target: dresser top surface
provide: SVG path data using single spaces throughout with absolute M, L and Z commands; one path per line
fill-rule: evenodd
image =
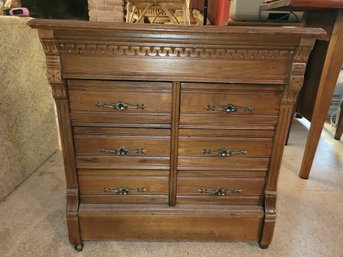
M 27 24 L 33 28 L 36 28 L 48 30 L 58 30 L 69 31 L 73 30 L 78 31 L 107 31 L 109 32 L 124 31 L 152 33 L 165 33 L 188 34 L 217 34 L 256 35 L 286 36 L 305 37 L 320 38 L 325 37 L 326 33 L 322 28 L 293 27 L 287 26 L 287 27 L 245 26 L 224 26 L 220 27 L 212 26 L 194 26 L 172 25 L 142 24 L 115 23 L 93 22 L 87 21 L 65 20 L 41 19 L 32 19 Z

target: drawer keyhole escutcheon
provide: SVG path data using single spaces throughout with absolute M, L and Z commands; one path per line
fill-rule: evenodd
M 212 105 L 208 105 L 208 106 L 204 108 L 208 111 L 223 110 L 223 111 L 228 113 L 233 112 L 242 111 L 246 112 L 246 111 L 250 112 L 254 110 L 256 108 L 249 106 L 239 106 L 232 104 L 225 104 L 227 105 L 218 106 Z
M 104 191 L 106 193 L 115 193 L 119 195 L 128 195 L 130 193 L 140 193 L 145 192 L 148 190 L 145 188 L 132 188 L 124 187 L 120 187 L 118 188 L 104 188 L 103 192 Z
M 243 190 L 239 189 L 228 189 L 219 187 L 219 188 L 214 189 L 202 188 L 199 189 L 198 192 L 203 193 L 212 194 L 216 196 L 225 196 L 230 193 L 239 193 Z
M 115 148 L 99 148 L 98 151 L 102 153 L 109 153 L 121 156 L 127 155 L 131 152 L 134 153 L 138 153 L 142 154 L 145 153 L 145 149 L 141 148 L 133 149 L 129 149 L 123 146 Z
M 99 108 L 108 108 L 120 111 L 123 111 L 129 109 L 139 109 L 144 110 L 145 106 L 144 104 L 132 104 L 126 103 L 122 101 L 118 101 L 118 102 L 111 103 L 101 102 L 97 102 L 96 105 Z
M 242 155 L 247 154 L 247 151 L 245 150 L 236 150 L 224 148 L 216 150 L 206 149 L 205 149 L 201 152 L 205 155 L 215 155 L 221 157 L 229 157 L 233 155 Z

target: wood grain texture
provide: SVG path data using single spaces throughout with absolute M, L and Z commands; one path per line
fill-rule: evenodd
M 231 104 L 243 107 L 253 107 L 253 111 L 244 111 L 238 110 L 237 112 L 227 113 L 228 119 L 229 119 L 234 115 L 247 115 L 251 116 L 258 115 L 277 115 L 278 113 L 283 87 L 275 85 L 275 87 L 269 86 L 264 87 L 260 85 L 256 86 L 247 85 L 233 86 L 229 85 L 207 84 L 207 86 L 203 84 L 200 85 L 184 83 L 182 86 L 181 109 L 181 114 L 200 114 L 215 115 L 218 113 L 226 113 L 222 110 L 209 111 L 205 108 L 210 105 L 218 106 L 222 106 L 227 104 Z
M 155 124 L 171 122 L 171 83 L 165 83 L 121 81 L 93 81 L 71 80 L 68 83 L 68 89 L 73 121 L 79 123 L 115 123 L 120 125 L 133 124 L 143 124 L 150 123 Z M 127 109 L 118 110 L 110 107 L 111 104 L 114 105 L 118 103 L 130 104 Z M 99 103 L 109 105 L 107 106 L 99 106 Z M 137 105 L 142 105 L 142 108 L 137 108 Z
M 105 152 L 102 150 L 114 150 L 120 148 L 126 148 L 128 152 L 127 156 L 164 156 L 166 157 L 170 155 L 170 136 L 161 136 L 157 133 L 153 136 L 145 136 L 137 134 L 133 134 L 105 136 L 97 136 L 79 135 L 75 136 L 75 150 L 77 156 L 87 155 L 96 156 L 112 156 L 116 154 L 109 152 Z M 139 152 L 140 150 L 145 152 Z
M 173 82 L 173 97 L 172 101 L 173 105 L 172 110 L 172 136 L 170 144 L 171 159 L 170 160 L 170 166 L 169 189 L 169 206 L 176 206 L 177 184 L 177 176 L 178 158 L 179 138 L 178 140 L 179 134 L 179 127 L 180 105 L 180 98 L 181 84 L 178 82 Z
M 246 35 L 248 33 L 254 35 L 270 36 L 279 37 L 284 35 L 297 38 L 302 37 L 313 37 L 315 38 L 324 34 L 323 31 L 313 28 L 304 29 L 295 27 L 296 28 L 283 27 L 279 28 L 265 27 L 255 28 L 257 27 L 221 27 L 217 28 L 208 26 L 204 27 L 198 26 L 185 26 L 163 25 L 130 24 L 122 23 L 109 23 L 61 20 L 56 20 L 50 19 L 48 20 L 40 19 L 29 20 L 28 25 L 34 28 L 38 28 L 47 30 L 68 31 L 76 36 L 78 36 L 81 31 L 98 32 L 103 31 L 108 37 L 111 31 L 116 30 L 122 31 L 130 33 L 133 31 L 142 32 L 154 30 L 160 35 L 164 33 L 171 35 L 173 33 L 188 34 L 186 33 L 196 34 L 201 33 L 210 35 L 213 34 L 217 34 L 227 36 L 230 34 Z
M 343 10 L 339 10 L 326 55 L 321 77 L 312 119 L 317 121 L 311 125 L 306 143 L 304 154 L 305 157 L 302 162 L 299 175 L 302 178 L 307 179 L 309 176 L 313 161 L 315 155 L 327 112 L 330 104 L 332 95 L 335 87 L 341 66 L 343 62 Z
M 273 236 L 276 218 L 276 192 L 266 191 L 265 200 L 264 207 L 265 205 L 265 214 L 263 228 L 260 239 L 259 243 L 261 248 L 266 249 L 264 248 L 268 248 Z
M 120 56 L 115 58 L 108 56 L 101 57 L 64 55 L 64 76 L 71 79 L 80 78 L 89 79 L 93 78 L 104 79 L 123 79 L 130 77 L 134 80 L 150 80 L 158 77 L 161 80 L 172 80 L 177 81 L 181 76 L 183 81 L 204 81 L 223 82 L 230 81 L 240 83 L 268 83 L 283 84 L 287 79 L 287 60 L 278 61 L 266 60 L 262 62 L 259 60 L 236 60 L 216 59 L 216 65 L 213 65 L 213 58 L 178 58 L 152 57 L 146 57 L 134 56 L 129 58 Z M 141 68 L 134 71 L 131 70 L 138 62 L 141 64 Z M 159 67 L 158 72 L 154 67 Z M 187 67 L 194 67 L 191 70 Z M 247 69 L 249 73 L 244 72 Z
M 112 81 L 90 81 L 70 80 L 68 83 L 68 90 L 71 108 L 72 111 L 97 112 L 128 113 L 138 113 L 143 116 L 146 113 L 171 113 L 171 96 L 172 90 L 171 83 L 153 82 Z M 116 110 L 112 108 L 99 107 L 95 104 L 99 102 L 110 103 L 122 102 L 134 105 L 140 104 L 144 104 L 144 109 L 135 109 L 134 106 L 124 110 Z
M 235 156 L 227 157 L 198 157 L 184 156 L 180 156 L 178 163 L 178 169 L 181 170 L 213 170 L 211 169 L 218 170 L 267 170 L 269 163 L 269 158 L 255 158 L 233 157 Z
M 237 204 L 242 205 L 257 204 L 261 203 L 261 195 L 263 191 L 265 182 L 263 178 L 223 178 L 213 177 L 215 178 L 208 177 L 204 178 L 194 177 L 178 177 L 178 190 L 177 199 L 178 203 L 199 204 Z M 214 192 L 204 193 L 198 191 L 202 189 L 217 189 L 222 188 L 227 190 L 234 189 L 242 190 L 238 193 L 228 193 L 224 196 L 214 195 Z
M 141 207 L 132 209 L 125 207 L 118 206 L 113 208 L 107 205 L 101 207 L 93 208 L 90 206 L 85 208 L 81 207 L 80 214 L 80 223 L 82 228 L 82 237 L 86 240 L 104 240 L 108 239 L 127 240 L 141 240 L 145 239 L 154 240 L 237 240 L 252 241 L 258 239 L 263 214 L 262 209 L 255 207 L 243 207 L 239 209 L 229 208 L 218 208 L 211 206 L 211 212 L 208 212 L 207 208 L 196 208 L 164 207 L 144 206 L 144 212 Z M 213 218 L 214 213 L 217 218 Z
M 179 137 L 179 148 L 178 152 L 179 156 L 189 156 L 208 157 L 212 157 L 217 158 L 218 154 L 217 152 L 221 149 L 227 149 L 239 151 L 247 151 L 241 154 L 237 154 L 237 156 L 242 157 L 269 157 L 271 153 L 272 147 L 272 139 L 254 138 L 249 140 L 242 138 L 228 137 L 224 138 L 220 137 L 213 137 L 210 136 L 206 137 Z M 210 150 L 215 153 L 208 154 L 204 153 L 204 150 Z M 234 155 L 231 157 L 235 157 Z
M 289 86 L 285 91 L 282 102 L 281 107 L 275 138 L 270 167 L 270 171 L 267 183 L 266 190 L 272 192 L 276 191 L 277 183 L 284 147 L 286 141 L 288 130 L 293 112 L 294 105 L 296 101 L 299 92 L 303 84 L 304 76 L 305 72 L 306 62 L 308 58 L 311 50 L 314 45 L 315 41 L 310 39 L 302 39 L 301 43 L 296 50 L 296 57 L 291 66 Z M 306 52 L 306 55 L 302 54 L 301 53 L 305 52 Z M 300 67 L 302 68 L 295 68 Z
M 60 104 L 59 110 L 63 141 L 72 148 L 65 150 L 68 162 L 74 164 L 73 169 L 66 167 L 67 176 L 80 183 L 80 187 L 68 192 L 69 213 L 68 225 L 71 242 L 77 244 L 84 240 L 118 239 L 189 240 L 251 240 L 260 241 L 261 248 L 270 245 L 275 222 L 276 187 L 287 127 L 295 100 L 302 85 L 307 60 L 316 37 L 324 38 L 324 30 L 311 28 L 229 27 L 213 28 L 207 27 L 149 26 L 126 24 L 104 24 L 100 23 L 32 20 L 28 23 L 33 27 L 38 27 L 51 72 L 50 77 L 51 83 L 56 85 L 54 93 Z M 145 148 L 145 152 L 118 155 L 98 149 L 124 147 L 131 149 Z M 223 112 L 217 108 L 229 104 L 249 109 Z M 242 151 L 223 157 L 214 154 L 224 148 Z M 117 110 L 114 105 L 124 102 L 133 108 Z M 219 196 L 210 190 L 225 189 L 228 194 Z M 126 195 L 120 195 L 116 192 L 126 187 L 130 192 Z

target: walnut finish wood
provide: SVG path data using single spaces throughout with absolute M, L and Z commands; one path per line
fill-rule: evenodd
M 306 26 L 314 26 L 323 28 L 327 31 L 327 35 L 324 39 L 328 42 L 321 42 L 313 53 L 313 58 L 309 61 L 311 69 L 306 74 L 305 86 L 306 92 L 310 91 L 314 92 L 310 96 L 309 108 L 305 108 L 305 115 L 311 118 L 311 125 L 307 140 L 299 175 L 302 179 L 308 179 L 320 137 L 326 115 L 328 111 L 332 96 L 339 72 L 341 66 L 343 61 L 342 48 L 343 43 L 342 34 L 343 0 L 313 1 L 305 0 L 278 0 L 262 6 L 267 9 L 282 8 L 304 11 L 305 10 L 309 11 L 308 18 L 305 23 Z M 314 91 L 312 89 L 314 83 Z
M 83 123 L 94 122 L 91 115 L 86 114 L 96 114 L 96 122 L 100 123 L 107 122 L 108 114 L 112 120 L 122 126 L 126 124 L 134 124 L 136 123 L 143 124 L 148 122 L 150 117 L 154 119 L 151 123 L 162 123 L 165 121 L 170 123 L 171 103 L 171 83 L 119 81 L 97 81 L 75 80 L 70 80 L 68 83 L 68 90 L 72 114 L 78 121 Z M 97 106 L 98 103 L 113 104 L 118 103 L 131 104 L 128 109 L 118 110 L 108 107 Z M 141 109 L 135 108 L 135 105 L 144 105 Z
M 221 112 L 220 113 L 192 114 L 180 114 L 180 128 L 186 128 L 209 129 L 231 129 L 238 130 L 236 129 L 248 130 L 250 129 L 255 130 L 263 129 L 261 130 L 275 130 L 278 118 L 277 115 L 273 116 L 269 116 L 263 115 L 256 116 L 245 114 L 240 115 L 240 114 L 231 115 L 227 113 Z
M 77 168 L 82 169 L 132 169 L 170 169 L 170 157 L 153 157 L 145 156 L 147 157 L 133 156 L 77 156 L 76 158 Z
M 66 165 L 68 226 L 70 241 L 77 246 L 83 240 L 120 239 L 193 240 L 256 240 L 263 247 L 270 245 L 275 223 L 276 185 L 281 161 L 287 123 L 297 95 L 302 85 L 306 62 L 316 38 L 325 36 L 324 30 L 312 28 L 228 27 L 221 28 L 120 24 L 109 24 L 73 21 L 31 20 L 28 24 L 38 28 L 47 58 L 48 75 L 58 107 Z M 146 150 L 121 155 L 98 149 L 123 147 Z M 229 104 L 248 107 L 246 111 L 231 112 L 237 107 L 230 106 L 227 113 L 216 108 Z M 227 147 L 223 156 L 211 155 Z M 233 154 L 228 150 L 241 150 L 240 154 Z
M 82 229 L 82 237 L 86 240 L 106 240 L 110 239 L 123 240 L 209 240 L 227 240 L 256 241 L 261 227 L 263 212 L 261 208 L 257 207 L 251 207 L 229 208 L 213 206 L 208 206 L 211 208 L 202 208 L 195 205 L 191 205 L 187 207 L 174 207 L 146 206 L 138 205 L 132 208 L 122 205 L 113 206 L 105 205 L 81 205 L 80 210 L 80 222 Z M 127 226 L 128 223 L 132 225 Z
M 320 81 L 319 88 L 313 113 L 312 120 L 316 122 L 311 125 L 305 147 L 304 156 L 301 166 L 299 176 L 304 179 L 308 179 L 317 148 L 321 133 L 325 120 L 326 114 L 330 105 L 331 99 L 343 61 L 343 9 L 338 11 L 338 13 L 334 28 L 332 33 L 327 52 L 324 64 Z
M 241 205 L 248 204 L 257 204 L 261 203 L 260 199 L 264 188 L 265 182 L 265 178 L 220 178 L 216 177 L 212 178 L 206 177 L 207 178 L 189 177 L 180 177 L 178 180 L 178 202 L 192 204 L 200 203 L 215 204 L 237 204 Z M 233 193 L 227 192 L 226 195 L 220 196 L 216 195 L 212 192 L 206 193 L 199 192 L 199 190 L 206 189 L 217 190 L 222 187 L 225 190 L 236 189 L 241 191 L 237 193 Z M 247 199 L 252 199 L 252 201 Z
M 253 129 L 245 130 L 232 129 L 230 130 L 218 130 L 220 129 L 213 130 L 185 129 L 180 129 L 179 132 L 179 136 L 183 138 L 196 137 L 207 137 L 209 136 L 221 138 L 230 137 L 251 138 L 273 138 L 274 136 L 274 131 L 272 130 L 251 130 Z
M 272 139 L 257 138 L 249 139 L 230 137 L 210 137 L 212 136 L 204 137 L 183 137 L 179 136 L 179 156 L 189 156 L 208 157 L 212 157 L 217 158 L 219 153 L 217 152 L 221 149 L 225 149 L 246 151 L 239 154 L 221 158 L 234 158 L 235 156 L 244 157 L 269 157 L 271 153 L 272 145 Z M 204 153 L 204 150 L 210 150 L 215 153 Z
M 177 183 L 177 178 L 178 156 L 178 151 L 179 145 L 178 147 L 179 142 L 178 138 L 179 132 L 179 127 L 180 105 L 180 90 L 181 84 L 178 82 L 173 82 L 173 96 L 172 119 L 172 139 L 170 145 L 171 156 L 170 163 L 170 168 L 169 191 L 169 206 L 176 206 Z
M 153 176 L 129 176 L 130 172 L 128 172 L 126 176 L 107 176 L 87 175 L 83 175 L 79 177 L 81 200 L 90 203 L 134 203 L 163 203 L 167 204 L 168 200 L 167 196 L 168 194 L 168 176 L 161 177 Z M 126 188 L 131 191 L 126 195 L 120 195 L 115 192 L 105 192 L 105 188 L 115 189 Z M 144 189 L 144 192 L 136 192 L 131 190 L 136 188 Z
M 47 77 L 52 89 L 52 94 L 55 100 L 61 137 L 61 143 L 62 147 L 65 172 L 67 193 L 66 194 L 66 214 L 69 239 L 70 243 L 75 245 L 82 245 L 82 241 L 80 233 L 79 218 L 78 219 L 79 199 L 78 182 L 75 159 L 73 140 L 73 134 L 70 119 L 70 105 L 68 99 L 67 88 L 67 84 L 62 78 L 62 64 L 57 45 L 57 42 L 54 40 L 52 31 L 39 30 L 39 35 L 42 39 L 42 44 L 46 55 L 47 69 Z
M 181 114 L 205 114 L 209 116 L 224 113 L 226 112 L 222 110 L 209 110 L 205 109 L 210 105 L 219 106 L 230 104 L 242 107 L 253 107 L 254 109 L 250 111 L 238 110 L 235 112 L 226 113 L 229 117 L 228 119 L 234 119 L 230 116 L 239 115 L 246 115 L 251 116 L 252 123 L 254 123 L 253 118 L 256 115 L 266 115 L 276 116 L 278 113 L 283 91 L 283 85 L 251 85 L 209 84 L 182 83 Z
M 132 195 L 159 194 L 168 193 L 168 179 L 167 177 L 135 176 L 79 176 L 80 190 L 80 194 L 104 194 L 109 195 L 117 193 L 110 193 L 104 192 L 104 188 L 118 188 L 122 187 L 133 188 L 144 188 L 147 190 L 144 192 L 138 192 L 128 193 Z
M 218 170 L 260 170 L 264 171 L 268 169 L 269 163 L 269 158 L 259 158 L 237 157 L 234 156 L 230 157 L 198 157 L 184 156 L 180 156 L 178 163 L 178 169 L 181 170 L 213 170 L 211 169 Z
M 127 156 L 164 156 L 166 157 L 170 155 L 170 136 L 163 136 L 159 135 L 158 131 L 154 131 L 157 133 L 155 135 L 151 135 L 145 136 L 137 134 L 121 134 L 109 136 L 99 135 L 75 135 L 75 150 L 77 156 L 113 156 L 117 155 L 114 153 L 102 151 L 107 149 L 107 150 L 119 148 L 124 148 L 128 149 Z M 145 151 L 141 153 L 139 150 Z

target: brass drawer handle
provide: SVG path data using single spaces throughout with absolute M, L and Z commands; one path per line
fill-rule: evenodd
M 102 153 L 110 153 L 122 156 L 127 155 L 131 152 L 136 153 L 141 153 L 141 154 L 145 153 L 145 149 L 141 148 L 135 149 L 129 149 L 125 147 L 121 146 L 122 147 L 112 148 L 99 148 L 98 151 Z
M 243 111 L 246 112 L 246 111 L 250 112 L 256 108 L 249 106 L 239 106 L 231 104 L 225 104 L 227 105 L 218 106 L 212 105 L 208 105 L 208 106 L 204 108 L 208 111 L 223 110 L 223 111 L 228 113 L 231 112 Z
M 140 193 L 145 192 L 148 190 L 145 188 L 132 188 L 124 187 L 120 187 L 118 188 L 104 188 L 103 192 L 104 191 L 106 193 L 115 193 L 119 195 L 128 195 L 129 193 L 133 193 L 135 192 Z
M 243 190 L 239 189 L 228 189 L 219 187 L 219 188 L 214 189 L 202 188 L 201 188 L 197 191 L 201 193 L 205 193 L 212 194 L 218 196 L 225 196 L 230 193 L 239 193 Z
M 229 157 L 233 155 L 241 155 L 249 153 L 245 150 L 236 150 L 224 148 L 216 150 L 214 150 L 214 151 L 210 149 L 205 149 L 201 152 L 205 155 L 209 155 L 213 154 L 222 157 Z
M 109 108 L 114 109 L 120 111 L 126 110 L 129 109 L 139 109 L 144 110 L 145 107 L 144 104 L 131 104 L 120 101 L 112 103 L 101 102 L 97 102 L 96 105 L 99 108 Z

